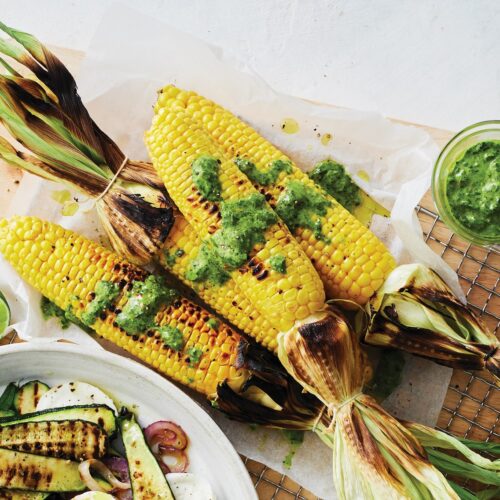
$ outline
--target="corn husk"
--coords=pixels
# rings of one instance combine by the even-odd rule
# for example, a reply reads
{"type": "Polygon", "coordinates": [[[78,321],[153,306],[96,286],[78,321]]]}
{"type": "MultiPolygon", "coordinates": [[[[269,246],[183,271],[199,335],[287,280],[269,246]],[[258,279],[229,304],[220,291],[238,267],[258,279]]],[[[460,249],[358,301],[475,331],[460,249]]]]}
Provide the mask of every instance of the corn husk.
{"type": "MultiPolygon", "coordinates": [[[[330,422],[327,426],[322,418],[313,429],[333,451],[333,474],[338,496],[342,499],[376,499],[385,498],[432,499],[457,499],[458,495],[439,469],[429,461],[428,450],[435,446],[459,449],[483,471],[498,471],[498,463],[484,459],[455,439],[427,427],[400,422],[383,410],[375,400],[362,392],[365,379],[364,358],[357,338],[342,315],[338,311],[331,309],[315,321],[302,324],[279,336],[278,356],[285,368],[307,391],[315,395],[325,406],[330,422]]],[[[443,471],[446,464],[442,459],[443,471]]]]}
{"type": "Polygon", "coordinates": [[[135,263],[145,264],[161,249],[173,222],[172,207],[164,187],[149,164],[129,160],[110,138],[103,133],[90,117],[79,97],[74,79],[62,63],[33,36],[10,28],[0,22],[0,28],[12,38],[0,41],[0,67],[4,68],[0,75],[0,122],[11,136],[11,144],[3,138],[0,142],[0,157],[10,164],[51,181],[63,183],[97,200],[96,207],[101,221],[113,247],[116,251],[135,263]],[[103,197],[100,197],[124,162],[125,164],[120,176],[103,197]]]}
{"type": "Polygon", "coordinates": [[[410,264],[398,267],[391,274],[369,303],[370,324],[365,337],[366,342],[373,345],[398,348],[433,360],[451,367],[475,370],[488,369],[497,379],[500,375],[500,358],[499,341],[473,312],[459,301],[440,277],[431,270],[420,264],[410,264]]]}

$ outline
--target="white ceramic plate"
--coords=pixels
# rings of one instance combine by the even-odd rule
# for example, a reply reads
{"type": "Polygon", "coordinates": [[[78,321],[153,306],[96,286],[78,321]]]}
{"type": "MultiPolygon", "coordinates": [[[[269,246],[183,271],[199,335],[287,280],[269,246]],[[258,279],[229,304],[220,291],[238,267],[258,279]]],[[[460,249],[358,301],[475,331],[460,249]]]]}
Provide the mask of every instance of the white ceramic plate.
{"type": "Polygon", "coordinates": [[[21,344],[0,347],[0,390],[11,381],[38,379],[51,385],[74,380],[84,381],[97,386],[113,398],[117,406],[124,405],[135,411],[140,423],[144,426],[161,419],[171,420],[181,425],[190,439],[189,454],[190,464],[189,471],[206,478],[210,483],[218,500],[228,499],[249,500],[256,500],[257,496],[251,480],[241,460],[233,447],[219,428],[202,408],[171,383],[152,371],[132,360],[104,351],[91,350],[69,344],[54,344],[45,345],[21,344]]]}

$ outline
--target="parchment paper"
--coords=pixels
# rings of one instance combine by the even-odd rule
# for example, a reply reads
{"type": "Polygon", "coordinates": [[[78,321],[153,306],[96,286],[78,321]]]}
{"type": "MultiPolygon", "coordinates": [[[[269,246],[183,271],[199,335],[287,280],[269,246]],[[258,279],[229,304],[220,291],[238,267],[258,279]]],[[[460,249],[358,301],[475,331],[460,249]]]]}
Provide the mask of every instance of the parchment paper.
{"type": "MultiPolygon", "coordinates": [[[[329,107],[278,94],[269,87],[241,61],[235,60],[226,50],[208,45],[169,26],[160,23],[120,4],[115,4],[104,14],[78,75],[80,91],[94,119],[122,148],[132,159],[147,159],[142,135],[149,126],[157,89],[168,83],[194,90],[218,102],[243,118],[288,154],[305,170],[312,168],[317,161],[330,156],[343,163],[361,186],[392,212],[392,221],[375,217],[372,227],[401,263],[418,260],[432,266],[463,299],[455,273],[425,245],[414,208],[429,187],[431,170],[438,149],[425,131],[391,122],[378,114],[329,107]],[[296,119],[300,129],[296,134],[285,134],[280,127],[286,118],[296,119]],[[328,132],[333,139],[325,146],[319,138],[328,132]]],[[[294,457],[292,470],[284,469],[282,462],[290,448],[280,432],[261,429],[253,430],[247,425],[231,422],[213,410],[208,409],[229,437],[238,451],[292,477],[307,489],[324,498],[333,498],[331,453],[314,435],[308,435],[294,457]]],[[[435,425],[452,371],[425,360],[408,357],[403,383],[384,405],[398,417],[435,425]]],[[[5,291],[12,306],[14,326],[22,339],[33,341],[51,341],[63,338],[98,348],[98,344],[75,327],[62,331],[55,321],[44,322],[39,311],[40,295],[23,283],[6,263],[0,259],[0,288],[5,291]]],[[[99,227],[92,205],[78,196],[81,208],[75,217],[61,216],[61,205],[52,199],[51,192],[62,188],[25,175],[10,210],[11,214],[33,214],[77,230],[94,239],[99,239],[99,227]]]]}

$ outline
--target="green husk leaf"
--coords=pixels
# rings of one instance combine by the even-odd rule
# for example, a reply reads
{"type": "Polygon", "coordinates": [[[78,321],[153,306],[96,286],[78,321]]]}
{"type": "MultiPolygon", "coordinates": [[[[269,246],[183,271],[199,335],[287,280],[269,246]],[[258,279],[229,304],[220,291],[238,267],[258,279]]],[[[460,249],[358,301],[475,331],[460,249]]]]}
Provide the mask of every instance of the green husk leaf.
{"type": "MultiPolygon", "coordinates": [[[[473,464],[484,469],[494,471],[500,471],[500,459],[495,460],[491,460],[473,451],[467,444],[452,436],[436,429],[432,429],[426,426],[416,423],[406,423],[406,426],[425,448],[437,448],[458,451],[473,464]]],[[[483,443],[482,447],[487,448],[483,443]]]]}
{"type": "Polygon", "coordinates": [[[476,465],[431,448],[427,450],[430,461],[441,470],[455,477],[459,477],[465,479],[474,480],[482,483],[488,485],[500,486],[500,476],[497,472],[485,469],[476,465]]]}

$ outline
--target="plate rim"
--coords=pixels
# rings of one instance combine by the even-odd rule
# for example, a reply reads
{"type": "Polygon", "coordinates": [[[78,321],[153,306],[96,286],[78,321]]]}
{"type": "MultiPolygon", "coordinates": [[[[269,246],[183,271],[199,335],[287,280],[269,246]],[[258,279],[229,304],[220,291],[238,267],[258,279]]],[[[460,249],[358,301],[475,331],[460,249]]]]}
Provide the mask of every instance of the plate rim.
{"type": "Polygon", "coordinates": [[[12,344],[0,347],[0,358],[9,354],[27,352],[41,353],[46,352],[71,353],[82,356],[88,356],[119,367],[128,371],[155,384],[163,391],[174,397],[183,408],[193,414],[199,420],[200,416],[205,416],[202,423],[214,435],[218,436],[218,442],[227,457],[233,464],[240,477],[241,490],[239,494],[247,494],[249,499],[258,500],[257,494],[249,473],[235,448],[221,429],[208,413],[195,401],[169,380],[148,367],[143,365],[135,360],[108,351],[104,349],[89,349],[87,345],[83,347],[75,344],[58,342],[40,344],[26,343],[12,344]]]}

